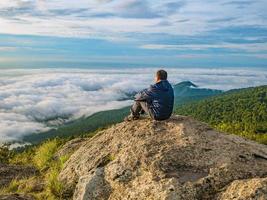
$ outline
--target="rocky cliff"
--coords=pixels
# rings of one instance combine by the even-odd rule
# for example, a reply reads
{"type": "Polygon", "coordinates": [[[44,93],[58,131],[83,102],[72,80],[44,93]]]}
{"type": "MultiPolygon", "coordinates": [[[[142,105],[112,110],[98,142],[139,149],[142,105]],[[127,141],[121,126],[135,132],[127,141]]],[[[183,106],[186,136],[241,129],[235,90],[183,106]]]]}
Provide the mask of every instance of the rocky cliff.
{"type": "MultiPolygon", "coordinates": [[[[188,117],[174,116],[170,119],[165,121],[157,122],[146,119],[130,122],[123,122],[101,132],[92,138],[80,143],[79,147],[66,163],[58,178],[65,184],[65,198],[72,198],[76,200],[135,199],[171,199],[175,200],[212,199],[267,199],[267,147],[244,139],[237,136],[220,133],[212,129],[207,125],[194,120],[188,117]]],[[[68,143],[63,149],[71,148],[68,143]]]]}

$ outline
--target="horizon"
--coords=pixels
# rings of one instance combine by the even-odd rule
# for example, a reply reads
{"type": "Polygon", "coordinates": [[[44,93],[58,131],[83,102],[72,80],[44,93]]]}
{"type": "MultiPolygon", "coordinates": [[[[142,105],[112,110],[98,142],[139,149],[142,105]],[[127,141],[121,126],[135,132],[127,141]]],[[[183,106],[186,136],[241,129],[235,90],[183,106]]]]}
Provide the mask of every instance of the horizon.
{"type": "Polygon", "coordinates": [[[74,5],[67,0],[53,1],[25,0],[2,0],[0,4],[0,69],[7,68],[41,68],[52,67],[56,68],[117,67],[153,67],[162,65],[168,67],[218,67],[247,67],[266,68],[267,54],[267,18],[265,17],[267,2],[263,0],[253,1],[244,0],[236,1],[232,0],[206,1],[169,0],[164,2],[158,1],[151,2],[144,0],[96,0],[92,1],[80,0],[74,5]]]}

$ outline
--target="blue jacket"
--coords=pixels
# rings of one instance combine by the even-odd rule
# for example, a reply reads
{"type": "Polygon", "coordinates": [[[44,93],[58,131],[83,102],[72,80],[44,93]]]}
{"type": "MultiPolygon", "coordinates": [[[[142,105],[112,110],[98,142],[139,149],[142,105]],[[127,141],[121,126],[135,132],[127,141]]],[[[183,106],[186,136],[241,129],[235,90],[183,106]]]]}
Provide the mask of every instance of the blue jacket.
{"type": "Polygon", "coordinates": [[[171,115],[173,110],[174,98],[174,94],[173,89],[171,85],[166,79],[155,84],[150,86],[150,88],[143,90],[136,95],[135,98],[136,101],[146,101],[148,104],[148,106],[152,115],[155,120],[163,120],[168,119],[171,115]]]}

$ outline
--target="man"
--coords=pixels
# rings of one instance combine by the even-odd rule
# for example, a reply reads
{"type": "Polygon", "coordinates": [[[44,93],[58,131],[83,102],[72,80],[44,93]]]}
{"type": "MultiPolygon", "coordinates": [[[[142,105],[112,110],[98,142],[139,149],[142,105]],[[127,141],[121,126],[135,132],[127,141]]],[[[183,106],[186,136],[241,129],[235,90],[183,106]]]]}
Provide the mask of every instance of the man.
{"type": "Polygon", "coordinates": [[[174,101],[174,94],[173,89],[170,83],[168,82],[167,77],[167,72],[164,70],[160,70],[156,72],[155,80],[155,84],[150,86],[150,88],[143,90],[136,95],[135,96],[135,101],[132,107],[131,108],[131,114],[125,119],[126,121],[137,120],[143,112],[147,113],[152,119],[157,120],[164,120],[169,119],[172,113],[174,101]]]}

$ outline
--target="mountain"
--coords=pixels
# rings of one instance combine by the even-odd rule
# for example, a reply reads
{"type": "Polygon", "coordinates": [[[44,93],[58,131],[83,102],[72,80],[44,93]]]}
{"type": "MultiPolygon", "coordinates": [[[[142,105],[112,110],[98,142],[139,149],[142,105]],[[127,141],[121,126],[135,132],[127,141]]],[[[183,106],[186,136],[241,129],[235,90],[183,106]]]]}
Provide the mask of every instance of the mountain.
{"type": "Polygon", "coordinates": [[[11,199],[15,196],[22,200],[45,199],[71,199],[78,200],[85,199],[104,200],[137,199],[144,200],[148,199],[159,200],[175,200],[179,199],[188,200],[204,199],[209,200],[260,199],[267,199],[267,146],[233,135],[218,132],[204,123],[197,121],[190,117],[178,116],[173,116],[168,120],[155,122],[147,118],[143,118],[139,120],[130,122],[123,122],[98,132],[94,137],[71,140],[63,143],[57,139],[48,141],[36,147],[31,147],[26,152],[18,153],[9,158],[9,163],[2,166],[3,170],[15,172],[22,176],[22,171],[14,171],[20,168],[26,170],[26,166],[31,165],[25,179],[12,173],[12,177],[19,177],[12,181],[6,178],[10,173],[0,173],[0,180],[5,180],[11,182],[4,187],[0,185],[0,199],[11,199]]]}
{"type": "MultiPolygon", "coordinates": [[[[62,125],[56,128],[54,128],[48,131],[37,134],[30,134],[24,137],[22,141],[33,143],[38,143],[42,141],[50,138],[59,137],[70,137],[76,135],[82,135],[87,133],[92,132],[100,128],[106,127],[112,124],[120,122],[129,114],[130,107],[125,107],[125,108],[113,110],[104,111],[96,113],[88,117],[84,117],[68,123],[62,125]]],[[[173,86],[175,94],[175,107],[182,105],[186,103],[192,102],[207,98],[211,96],[217,95],[223,92],[220,90],[215,90],[202,88],[198,88],[196,85],[189,81],[185,81],[177,84],[173,86]]],[[[126,100],[133,99],[135,93],[127,93],[126,95],[128,98],[120,100],[126,100]]]]}
{"type": "Polygon", "coordinates": [[[206,99],[201,101],[195,102],[181,106],[176,108],[175,113],[184,115],[188,115],[193,117],[197,119],[208,123],[219,130],[231,133],[240,135],[257,141],[262,143],[267,144],[267,86],[260,86],[256,87],[241,89],[231,90],[217,96],[206,99]]]}
{"type": "Polygon", "coordinates": [[[175,105],[178,106],[187,103],[196,101],[207,98],[211,96],[222,94],[224,92],[221,90],[216,90],[204,88],[200,88],[196,85],[193,83],[189,81],[183,81],[173,86],[175,95],[175,105]]]}
{"type": "Polygon", "coordinates": [[[190,81],[182,81],[182,82],[175,84],[174,87],[177,88],[182,87],[180,88],[191,87],[195,88],[199,87],[190,81]]]}

